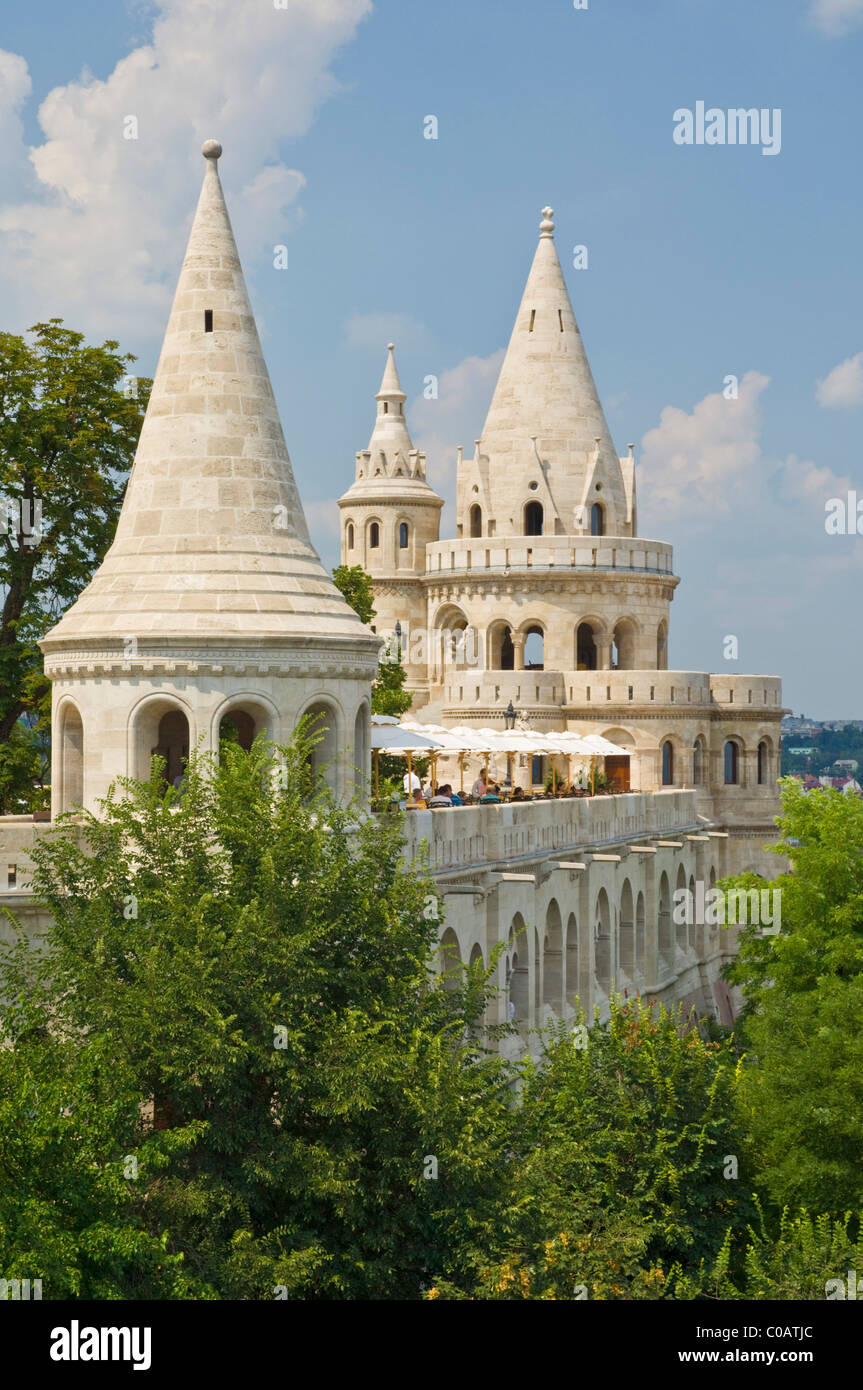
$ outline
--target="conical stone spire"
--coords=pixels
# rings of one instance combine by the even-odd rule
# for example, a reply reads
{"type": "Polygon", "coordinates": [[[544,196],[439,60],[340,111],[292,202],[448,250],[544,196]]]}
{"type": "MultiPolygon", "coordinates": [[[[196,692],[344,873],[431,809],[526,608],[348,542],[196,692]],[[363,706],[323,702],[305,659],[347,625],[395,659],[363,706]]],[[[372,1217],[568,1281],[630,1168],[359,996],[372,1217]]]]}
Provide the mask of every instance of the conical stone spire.
{"type": "Polygon", "coordinates": [[[92,581],[42,643],[47,656],[63,646],[133,637],[162,644],[203,634],[247,644],[256,638],[336,639],[375,642],[333,584],[311,544],[241,267],[217,169],[221,145],[205,142],[206,172],[113,545],[92,581]]]}
{"type": "Polygon", "coordinates": [[[553,209],[546,207],[542,213],[539,241],[475,458],[464,463],[458,511],[467,531],[466,509],[479,500],[488,519],[494,521],[496,534],[522,534],[524,508],[532,499],[541,502],[545,517],[544,531],[570,533],[580,529],[575,518],[580,507],[601,498],[607,513],[605,531],[622,535],[626,509],[621,469],[595,385],[554,243],[553,209]]]}
{"type": "Polygon", "coordinates": [[[394,357],[394,343],[389,343],[388,354],[380,388],[376,396],[377,414],[369,448],[374,458],[376,451],[383,450],[387,457],[396,457],[400,452],[406,461],[414,450],[404,413],[405,394],[402,389],[394,357]]]}

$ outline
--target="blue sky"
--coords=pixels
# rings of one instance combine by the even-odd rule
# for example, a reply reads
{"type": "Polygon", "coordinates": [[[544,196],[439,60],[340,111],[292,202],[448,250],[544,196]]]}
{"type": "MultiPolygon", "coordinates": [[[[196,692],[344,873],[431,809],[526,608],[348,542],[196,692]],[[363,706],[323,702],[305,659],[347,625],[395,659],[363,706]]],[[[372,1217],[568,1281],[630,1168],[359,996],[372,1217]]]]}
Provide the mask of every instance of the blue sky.
{"type": "Polygon", "coordinates": [[[98,338],[117,337],[152,372],[202,173],[200,139],[214,134],[226,149],[220,166],[301,493],[323,559],[338,562],[336,498],[352,481],[355,451],[367,445],[387,339],[394,338],[415,442],[428,451],[431,483],[453,497],[455,444],[471,447],[481,428],[536,241],[540,207],[551,203],[571,295],[618,451],[637,443],[641,533],[673,542],[680,584],[672,609],[671,666],[782,674],[787,706],[825,717],[860,717],[863,655],[851,615],[863,574],[863,536],[825,534],[825,502],[862,486],[863,354],[860,119],[863,0],[594,0],[577,12],[569,0],[287,0],[170,0],[142,5],[90,0],[85,8],[45,0],[5,15],[0,40],[0,325],[15,332],[52,313],[98,338]],[[781,109],[781,149],[675,144],[673,113],[701,101],[709,107],[781,109]],[[439,401],[422,401],[422,380],[433,372],[442,382],[439,401]],[[588,246],[589,269],[572,269],[573,245],[588,246]],[[723,660],[725,635],[738,636],[740,661],[723,660]],[[288,270],[273,269],[273,245],[289,247],[288,270]],[[439,139],[422,138],[426,115],[438,117],[439,139]],[[739,400],[722,396],[727,375],[740,379],[739,400]],[[123,119],[137,117],[138,140],[123,140],[123,119]]]}

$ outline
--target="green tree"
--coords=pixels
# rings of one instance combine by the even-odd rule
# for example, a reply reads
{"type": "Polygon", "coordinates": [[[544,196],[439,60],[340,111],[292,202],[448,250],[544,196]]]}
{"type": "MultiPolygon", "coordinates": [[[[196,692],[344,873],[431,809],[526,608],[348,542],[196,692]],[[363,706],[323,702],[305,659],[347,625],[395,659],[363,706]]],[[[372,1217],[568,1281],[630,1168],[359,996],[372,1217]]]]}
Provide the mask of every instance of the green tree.
{"type": "Polygon", "coordinates": [[[32,787],[32,760],[21,754],[26,743],[37,756],[47,718],[49,694],[37,641],[85,587],[113,537],[125,483],[139,435],[150,383],[141,378],[134,397],[117,389],[135,358],[120,353],[114,340],[95,348],[57,319],[34,326],[28,338],[0,332],[0,509],[2,517],[0,552],[0,814],[42,804],[32,787]],[[18,722],[25,713],[33,717],[26,727],[18,722]]]}
{"type": "Polygon", "coordinates": [[[770,886],[781,893],[781,932],[762,937],[753,925],[742,930],[738,955],[726,970],[731,981],[741,986],[748,1004],[740,1032],[752,1056],[743,1076],[742,1103],[755,1148],[762,1159],[764,1188],[777,1204],[799,1204],[840,1217],[847,1210],[863,1207],[863,826],[863,801],[826,788],[807,794],[791,778],[783,784],[783,811],[776,853],[790,857],[794,872],[781,876],[770,886]]]}
{"type": "MultiPolygon", "coordinates": [[[[410,709],[413,699],[412,695],[404,690],[406,672],[401,662],[401,649],[393,636],[382,652],[377,676],[372,685],[372,713],[399,717],[410,709]]],[[[338,566],[333,573],[334,581],[346,600],[357,613],[363,622],[369,624],[376,615],[373,605],[373,582],[371,576],[360,566],[338,566]]]]}
{"type": "Polygon", "coordinates": [[[333,570],[333,579],[336,586],[363,622],[370,625],[376,614],[373,604],[373,585],[371,576],[360,566],[350,566],[340,565],[333,570]]]}
{"type": "MultiPolygon", "coordinates": [[[[110,1057],[118,1079],[116,1114],[102,1114],[81,1164],[105,1168],[124,1154],[138,1154],[142,1177],[124,1190],[123,1219],[144,1238],[183,1263],[164,1271],[166,1292],[179,1279],[216,1297],[267,1299],[282,1285],[291,1297],[417,1298],[433,1269],[458,1278],[472,1223],[491,1219],[509,1129],[507,1067],[470,1041],[485,998],[478,972],[446,989],[429,972],[438,941],[438,901],[427,878],[404,860],[400,819],[378,821],[339,806],[310,780],[310,739],[302,734],[277,755],[259,740],[248,754],[225,741],[219,759],[193,756],[183,792],[160,783],[158,758],[150,783],[124,781],[100,812],[46,834],[35,850],[35,888],[53,919],[38,953],[23,943],[5,954],[0,983],[8,1071],[14,1075],[18,1048],[42,1049],[40,1067],[48,1077],[43,1124],[68,1107],[74,1116],[66,1149],[56,1148],[58,1171],[38,1167],[30,1185],[40,1212],[73,1173],[74,1135],[82,1122],[82,1086],[60,1068],[62,1056],[47,1037],[34,1037],[26,1019],[51,1017],[53,1035],[72,1042],[87,1076],[110,1057]]],[[[32,1099],[24,1094],[2,1121],[0,1165],[32,1099]]],[[[95,1200],[83,1194],[84,1217],[67,1204],[64,1214],[79,1245],[86,1237],[95,1200]]],[[[12,1261],[34,1248],[29,1227],[5,1252],[12,1261]]],[[[107,1272],[98,1261],[81,1288],[103,1287],[107,1272]]],[[[69,1255],[70,1278],[80,1277],[81,1259],[69,1255]]],[[[95,1109],[104,1110],[106,1093],[90,1092],[95,1109]]],[[[119,1199],[106,1194],[110,1218],[119,1199]]]]}
{"type": "Polygon", "coordinates": [[[508,1188],[492,1225],[478,1229],[474,1252],[475,1283],[456,1289],[446,1279],[435,1286],[441,1297],[574,1299],[580,1287],[588,1299],[666,1297],[684,1270],[693,1277],[719,1257],[728,1231],[739,1232],[756,1214],[746,1182],[752,1177],[743,1160],[744,1136],[733,1105],[738,1062],[728,1042],[708,1041],[684,1022],[681,1010],[656,1012],[640,1001],[612,1000],[609,1021],[577,1034],[561,1024],[549,1029],[540,1061],[523,1063],[521,1097],[513,1123],[508,1188]],[[734,1180],[726,1176],[728,1156],[742,1156],[734,1180]]]}

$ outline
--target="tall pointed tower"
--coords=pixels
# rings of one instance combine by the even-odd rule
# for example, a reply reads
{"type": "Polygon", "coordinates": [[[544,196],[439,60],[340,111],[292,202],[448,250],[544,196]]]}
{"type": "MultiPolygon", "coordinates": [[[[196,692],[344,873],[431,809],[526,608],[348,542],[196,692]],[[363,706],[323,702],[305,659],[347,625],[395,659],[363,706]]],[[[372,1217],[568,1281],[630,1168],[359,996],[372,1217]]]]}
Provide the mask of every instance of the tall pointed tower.
{"type": "Polygon", "coordinates": [[[177,778],[190,747],[217,748],[223,719],[229,718],[243,743],[262,731],[279,742],[287,739],[302,713],[320,714],[326,735],[317,752],[339,794],[348,792],[357,765],[365,778],[369,743],[369,696],[380,644],[343,600],[310,542],[216,167],[222,147],[211,139],[203,145],[206,172],[113,545],[89,585],[40,644],[53,688],[53,814],[82,802],[92,809],[117,775],[147,776],[152,752],[166,756],[168,778],[177,778]]]}
{"type": "Polygon", "coordinates": [[[422,580],[426,567],[426,545],[438,540],[442,500],[426,481],[425,456],[414,448],[404,414],[405,397],[396,368],[393,344],[389,344],[384,374],[376,397],[377,415],[368,448],[357,453],[355,481],[338,502],[341,512],[342,564],[362,566],[374,578],[375,631],[388,638],[399,624],[402,635],[402,660],[407,673],[406,688],[416,696],[427,688],[428,650],[426,627],[426,598],[422,580]]]}
{"type": "Polygon", "coordinates": [[[458,478],[458,534],[465,536],[569,535],[590,532],[620,536],[634,535],[633,471],[622,467],[611,439],[555,247],[553,209],[544,207],[538,244],[484,428],[473,457],[460,462],[458,478]]]}

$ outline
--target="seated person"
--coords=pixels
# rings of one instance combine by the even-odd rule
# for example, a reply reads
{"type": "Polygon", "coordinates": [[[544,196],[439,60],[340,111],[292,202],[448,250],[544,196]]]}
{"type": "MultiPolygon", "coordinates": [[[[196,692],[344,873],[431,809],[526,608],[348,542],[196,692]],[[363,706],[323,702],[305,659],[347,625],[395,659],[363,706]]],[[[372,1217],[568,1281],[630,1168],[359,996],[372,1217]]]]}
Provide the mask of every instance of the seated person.
{"type": "Polygon", "coordinates": [[[413,792],[407,803],[406,809],[427,809],[427,803],[422,794],[422,790],[419,786],[413,792]]]}
{"type": "Polygon", "coordinates": [[[439,785],[435,790],[434,795],[428,800],[428,806],[431,808],[452,807],[452,798],[448,793],[448,789],[446,785],[439,785]]]}
{"type": "Polygon", "coordinates": [[[490,783],[487,791],[479,797],[480,804],[487,803],[499,803],[501,800],[500,793],[500,789],[498,785],[494,783],[490,783]]]}
{"type": "Polygon", "coordinates": [[[520,786],[516,786],[513,790],[512,795],[512,801],[522,801],[526,800],[524,790],[520,786]]]}
{"type": "Polygon", "coordinates": [[[454,806],[462,806],[463,802],[461,797],[458,793],[454,792],[450,784],[446,784],[443,789],[444,793],[451,798],[451,804],[454,806]]]}

